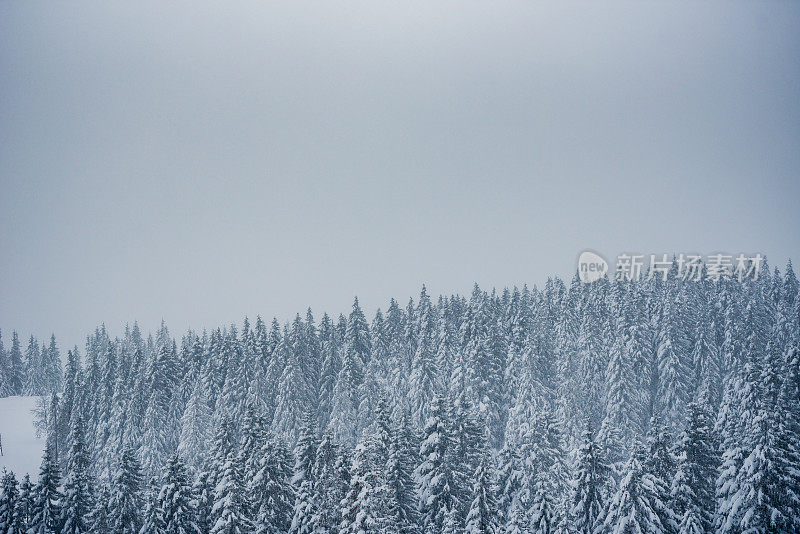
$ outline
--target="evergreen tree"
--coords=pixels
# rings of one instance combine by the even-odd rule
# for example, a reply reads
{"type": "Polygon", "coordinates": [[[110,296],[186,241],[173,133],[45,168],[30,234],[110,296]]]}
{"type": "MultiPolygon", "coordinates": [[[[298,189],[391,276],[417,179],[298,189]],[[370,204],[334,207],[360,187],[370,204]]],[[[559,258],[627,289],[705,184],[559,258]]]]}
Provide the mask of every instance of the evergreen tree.
{"type": "Polygon", "coordinates": [[[413,473],[416,461],[416,455],[413,450],[414,445],[412,436],[405,417],[402,417],[398,427],[390,438],[386,468],[387,485],[391,498],[395,503],[399,530],[403,534],[414,534],[418,533],[419,517],[416,500],[416,490],[414,486],[413,473]]]}
{"type": "Polygon", "coordinates": [[[633,454],[626,467],[627,472],[622,480],[616,493],[610,501],[602,524],[605,531],[615,534],[640,534],[665,533],[669,527],[662,524],[659,513],[667,506],[659,498],[661,491],[658,480],[644,470],[637,458],[638,454],[633,454]]]}
{"type": "Polygon", "coordinates": [[[358,414],[362,399],[362,385],[364,381],[365,372],[371,356],[371,343],[369,329],[364,314],[355,298],[352,311],[347,321],[341,370],[339,372],[333,395],[333,411],[328,427],[336,440],[351,447],[355,443],[361,429],[358,423],[358,414]]]}
{"type": "Polygon", "coordinates": [[[193,498],[191,506],[194,510],[195,514],[195,524],[197,531],[201,534],[209,534],[213,525],[213,516],[214,494],[210,481],[212,477],[208,471],[201,471],[198,475],[192,487],[192,492],[193,498]]]}
{"type": "Polygon", "coordinates": [[[85,440],[83,416],[77,413],[71,432],[71,445],[68,456],[66,474],[64,481],[64,498],[62,510],[63,518],[63,524],[62,533],[67,534],[83,534],[89,532],[90,526],[88,520],[94,504],[93,481],[89,472],[90,464],[90,455],[85,440]]]}
{"type": "Polygon", "coordinates": [[[436,341],[435,336],[436,325],[434,311],[424,286],[423,286],[416,314],[417,322],[415,329],[417,333],[416,348],[411,365],[410,388],[409,394],[413,419],[418,424],[423,424],[427,417],[427,410],[434,396],[438,372],[436,364],[436,341]]]}
{"type": "Polygon", "coordinates": [[[38,341],[31,335],[25,354],[25,359],[23,375],[23,394],[30,396],[39,396],[44,393],[45,385],[45,377],[42,366],[42,355],[40,351],[38,341]]]}
{"type": "Polygon", "coordinates": [[[594,441],[591,427],[587,421],[582,444],[579,450],[573,485],[574,491],[571,501],[571,513],[573,525],[576,531],[582,534],[590,534],[594,532],[602,517],[605,507],[610,469],[604,462],[602,455],[602,451],[594,441]]]}
{"type": "Polygon", "coordinates": [[[676,470],[676,461],[672,452],[672,438],[666,425],[656,416],[652,418],[650,429],[647,436],[647,453],[642,462],[643,469],[653,477],[655,489],[658,493],[656,500],[664,505],[656,510],[666,533],[676,532],[677,528],[677,522],[681,518],[676,518],[671,506],[670,485],[675,476],[676,470]]]}
{"type": "Polygon", "coordinates": [[[398,518],[390,502],[382,460],[380,456],[378,440],[372,435],[367,435],[355,448],[351,470],[350,487],[342,502],[342,521],[340,530],[341,534],[380,533],[399,532],[398,518]]]}
{"type": "MultiPolygon", "coordinates": [[[[497,530],[496,516],[497,518],[496,504],[493,493],[490,478],[489,468],[483,461],[477,469],[474,477],[473,496],[467,517],[464,532],[467,534],[494,534],[497,530]]],[[[536,510],[544,512],[543,507],[536,510]]]]}
{"type": "Polygon", "coordinates": [[[20,485],[19,497],[17,501],[16,514],[16,522],[19,533],[26,534],[33,525],[33,516],[34,488],[31,482],[29,475],[25,474],[20,485]]]}
{"type": "Polygon", "coordinates": [[[210,534],[238,534],[250,531],[251,525],[250,519],[247,515],[248,505],[244,489],[242,470],[238,456],[230,453],[221,463],[222,469],[217,478],[214,493],[215,500],[212,513],[216,519],[210,534]]]}
{"type": "MultiPolygon", "coordinates": [[[[157,498],[157,506],[160,526],[158,530],[159,534],[192,534],[197,531],[192,504],[192,493],[185,467],[179,455],[174,454],[169,461],[163,479],[164,480],[157,498]]],[[[242,532],[234,530],[218,530],[216,525],[212,532],[242,532]]]]}
{"type": "Polygon", "coordinates": [[[140,464],[135,450],[130,445],[123,450],[119,463],[118,470],[111,489],[109,527],[116,534],[138,534],[142,526],[142,512],[144,504],[141,492],[142,477],[140,464]]]}
{"type": "Polygon", "coordinates": [[[0,533],[5,534],[20,534],[17,510],[19,495],[19,491],[18,482],[13,472],[9,472],[3,469],[2,476],[0,480],[0,533]]]}
{"type": "Polygon", "coordinates": [[[330,434],[326,432],[318,446],[312,472],[313,484],[313,511],[311,521],[313,531],[317,534],[338,533],[342,518],[341,505],[349,485],[349,474],[346,460],[338,446],[334,443],[330,434]]]}
{"type": "Polygon", "coordinates": [[[258,457],[258,471],[249,483],[249,494],[257,506],[256,512],[255,529],[255,534],[287,533],[291,524],[294,501],[294,492],[291,485],[292,473],[291,455],[281,440],[269,434],[262,444],[258,457]]]}
{"type": "Polygon", "coordinates": [[[13,330],[11,348],[8,354],[8,362],[7,389],[9,395],[19,395],[23,394],[24,382],[24,369],[23,358],[21,350],[19,338],[17,332],[13,330]]]}
{"type": "Polygon", "coordinates": [[[106,534],[110,532],[110,518],[111,512],[110,505],[111,493],[109,488],[105,483],[101,483],[95,491],[96,495],[94,502],[94,506],[89,516],[88,521],[90,525],[90,532],[98,534],[106,534]]]}
{"type": "Polygon", "coordinates": [[[54,534],[61,531],[61,508],[62,496],[59,489],[61,480],[59,468],[52,452],[54,445],[50,441],[45,449],[40,469],[38,482],[34,493],[29,534],[54,534]]]}
{"type": "Polygon", "coordinates": [[[203,447],[209,441],[211,425],[211,410],[203,382],[199,377],[195,383],[181,419],[181,430],[178,451],[181,456],[186,459],[188,465],[197,469],[202,463],[204,452],[203,447]]]}
{"type": "Polygon", "coordinates": [[[686,534],[712,532],[714,519],[714,486],[717,465],[716,448],[706,411],[694,401],[687,406],[688,415],[686,427],[680,437],[678,447],[678,464],[677,471],[672,483],[671,492],[672,500],[679,523],[679,533],[686,534]]]}
{"type": "Polygon", "coordinates": [[[530,513],[530,523],[529,532],[537,534],[550,534],[555,531],[555,525],[556,519],[554,516],[552,500],[552,491],[546,481],[544,476],[540,474],[537,478],[532,505],[530,513]]]}
{"type": "Polygon", "coordinates": [[[10,386],[10,363],[8,359],[8,356],[4,347],[2,339],[2,332],[0,329],[0,398],[11,395],[10,386]]]}
{"type": "Polygon", "coordinates": [[[423,530],[427,533],[441,531],[448,511],[458,506],[453,491],[453,470],[450,464],[452,441],[448,427],[447,417],[448,413],[447,404],[443,398],[436,396],[433,401],[429,416],[424,429],[420,452],[421,463],[416,470],[418,484],[419,506],[423,530]]]}
{"type": "Polygon", "coordinates": [[[307,413],[295,449],[295,463],[292,484],[296,490],[292,521],[289,533],[294,534],[311,534],[313,530],[313,520],[316,512],[314,504],[315,499],[313,471],[318,445],[314,423],[316,418],[307,413]]]}

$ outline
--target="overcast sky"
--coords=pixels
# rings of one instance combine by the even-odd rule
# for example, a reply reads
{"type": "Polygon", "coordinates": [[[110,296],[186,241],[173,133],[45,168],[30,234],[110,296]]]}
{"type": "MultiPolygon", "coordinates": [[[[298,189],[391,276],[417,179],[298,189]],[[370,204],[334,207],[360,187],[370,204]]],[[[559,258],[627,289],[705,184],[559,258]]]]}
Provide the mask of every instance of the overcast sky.
{"type": "Polygon", "coordinates": [[[50,2],[0,1],[0,325],[7,348],[12,330],[43,337],[54,331],[65,349],[103,321],[114,335],[132,320],[151,330],[164,318],[175,333],[241,321],[245,315],[287,320],[310,305],[317,314],[347,312],[356,293],[370,316],[393,295],[404,302],[426,282],[432,293],[468,292],[475,280],[484,287],[543,283],[549,275],[571,276],[579,251],[591,247],[612,260],[618,252],[762,252],[782,268],[788,257],[800,260],[800,3],[796,2],[475,2],[471,1],[365,2],[50,2]]]}

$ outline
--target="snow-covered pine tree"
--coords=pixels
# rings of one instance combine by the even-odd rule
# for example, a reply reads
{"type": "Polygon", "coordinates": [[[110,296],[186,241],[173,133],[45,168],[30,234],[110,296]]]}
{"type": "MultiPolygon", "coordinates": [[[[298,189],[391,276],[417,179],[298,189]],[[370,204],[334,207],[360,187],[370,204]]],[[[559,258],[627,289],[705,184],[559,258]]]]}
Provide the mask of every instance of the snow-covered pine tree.
{"type": "Polygon", "coordinates": [[[135,449],[130,445],[123,449],[111,490],[109,511],[110,515],[108,523],[112,533],[119,534],[138,534],[142,526],[142,514],[144,503],[141,492],[142,479],[140,463],[135,449]]]}
{"type": "Polygon", "coordinates": [[[478,416],[475,412],[466,394],[462,394],[453,407],[450,418],[450,427],[449,431],[451,446],[447,452],[446,462],[452,469],[452,491],[459,514],[459,520],[463,523],[466,518],[473,496],[474,477],[481,463],[484,462],[489,450],[486,425],[478,422],[478,416]]]}
{"type": "Polygon", "coordinates": [[[714,497],[717,462],[717,447],[711,431],[708,412],[696,402],[690,402],[687,407],[688,412],[686,426],[680,436],[677,449],[678,461],[677,470],[671,486],[671,500],[679,526],[679,534],[698,534],[713,531],[715,502],[714,497]]]}
{"type": "Polygon", "coordinates": [[[19,534],[17,516],[17,502],[19,498],[19,491],[18,482],[13,472],[6,471],[4,468],[0,477],[0,531],[4,534],[19,534]]]}
{"type": "Polygon", "coordinates": [[[326,428],[331,415],[334,390],[338,375],[341,369],[341,348],[338,342],[334,325],[328,315],[324,314],[320,323],[319,334],[322,363],[319,380],[318,393],[319,397],[318,418],[319,428],[326,428]]]}
{"type": "Polygon", "coordinates": [[[210,437],[211,431],[211,409],[203,381],[199,376],[195,381],[192,391],[181,419],[181,428],[178,449],[178,453],[185,459],[188,466],[193,469],[199,469],[205,454],[204,448],[210,437]]]}
{"type": "Polygon", "coordinates": [[[338,375],[333,395],[333,411],[328,425],[328,429],[337,441],[347,446],[354,445],[361,430],[358,420],[359,407],[362,401],[361,396],[365,372],[371,356],[371,343],[369,329],[365,316],[359,305],[357,297],[355,298],[352,311],[347,321],[342,361],[342,365],[338,375]]]}
{"type": "Polygon", "coordinates": [[[399,533],[398,518],[391,504],[385,476],[385,460],[380,453],[380,442],[374,434],[366,434],[356,446],[350,470],[350,481],[349,488],[342,502],[342,520],[340,528],[340,534],[379,533],[399,533]]]}
{"type": "Polygon", "coordinates": [[[90,454],[85,440],[83,416],[79,412],[74,418],[71,435],[71,445],[67,459],[67,466],[64,481],[64,496],[62,510],[62,534],[84,534],[90,532],[90,526],[88,520],[94,504],[94,482],[89,472],[90,466],[90,454]]]}
{"type": "MultiPolygon", "coordinates": [[[[795,528],[795,518],[797,514],[792,502],[798,478],[798,465],[794,457],[796,448],[795,435],[788,431],[791,411],[797,409],[796,400],[789,405],[782,404],[786,398],[781,395],[782,385],[786,371],[784,358],[767,358],[750,369],[762,368],[760,375],[748,374],[749,380],[758,380],[752,387],[758,396],[750,402],[756,403],[755,417],[748,422],[744,439],[746,455],[735,477],[736,492],[733,501],[727,508],[728,513],[723,527],[733,530],[737,528],[749,533],[788,532],[795,528]]],[[[759,357],[751,353],[751,358],[759,357]]]]}
{"type": "Polygon", "coordinates": [[[465,534],[493,534],[498,530],[496,502],[490,477],[490,467],[487,463],[487,459],[484,459],[479,465],[475,473],[472,494],[472,499],[466,519],[464,530],[465,534]]]}
{"type": "Polygon", "coordinates": [[[26,534],[33,525],[33,511],[34,489],[29,476],[26,472],[19,486],[19,498],[18,496],[15,515],[16,523],[16,527],[21,534],[26,534]]]}
{"type": "Polygon", "coordinates": [[[144,417],[144,434],[142,438],[143,450],[143,467],[145,474],[152,476],[159,472],[170,451],[174,451],[177,446],[177,433],[172,431],[178,423],[178,414],[173,413],[172,398],[178,384],[177,378],[176,359],[166,326],[162,323],[157,350],[150,367],[150,384],[149,388],[150,395],[144,417]],[[174,414],[175,420],[171,420],[174,414]]]}
{"type": "MultiPolygon", "coordinates": [[[[145,501],[145,507],[143,511],[143,525],[139,534],[150,533],[158,533],[163,532],[164,524],[162,510],[159,508],[158,497],[161,488],[157,477],[152,477],[147,485],[145,501]]],[[[208,534],[208,531],[205,531],[200,534],[208,534]]]]}
{"type": "Polygon", "coordinates": [[[9,378],[10,374],[10,364],[8,360],[8,356],[4,347],[2,337],[2,330],[0,330],[0,398],[10,396],[10,390],[9,378]]]}
{"type": "MultiPolygon", "coordinates": [[[[303,368],[301,360],[292,348],[294,344],[294,339],[287,325],[283,332],[283,336],[279,344],[275,349],[274,358],[282,361],[283,367],[277,392],[275,416],[273,422],[273,427],[278,435],[282,436],[289,441],[294,441],[297,437],[301,424],[302,417],[311,409],[310,402],[310,394],[311,388],[307,381],[307,374],[303,368]]],[[[299,335],[300,327],[297,325],[295,334],[299,335]]]]}
{"type": "Polygon", "coordinates": [[[23,394],[30,396],[39,396],[43,394],[45,386],[44,381],[44,375],[42,367],[41,354],[38,342],[33,336],[30,336],[28,346],[25,352],[25,356],[23,376],[23,394]]]}
{"type": "Polygon", "coordinates": [[[311,527],[316,534],[336,534],[341,526],[342,516],[341,505],[349,486],[349,468],[348,463],[339,446],[334,443],[331,434],[324,433],[317,449],[312,471],[313,487],[313,501],[311,523],[311,527]]]}
{"type": "Polygon", "coordinates": [[[110,524],[109,520],[111,511],[110,507],[111,491],[107,484],[101,482],[98,486],[95,491],[96,496],[93,508],[90,513],[88,521],[90,525],[90,532],[95,533],[108,533],[110,528],[110,524]]]}
{"type": "Polygon", "coordinates": [[[498,517],[505,532],[512,534],[518,534],[528,526],[528,512],[530,508],[530,495],[523,491],[524,475],[516,445],[507,441],[507,443],[499,453],[495,483],[497,501],[498,517]]]}
{"type": "Polygon", "coordinates": [[[787,521],[791,529],[800,532],[800,348],[790,346],[786,351],[785,357],[786,373],[776,405],[780,415],[780,426],[778,430],[778,447],[781,451],[781,469],[783,477],[782,485],[786,493],[783,501],[788,511],[787,521]]]}
{"type": "Polygon", "coordinates": [[[415,344],[416,348],[411,365],[411,370],[409,396],[410,408],[413,420],[419,427],[426,421],[430,405],[436,390],[436,384],[438,377],[438,372],[436,358],[436,316],[425,287],[423,286],[416,312],[417,325],[413,328],[417,335],[415,344]]]}
{"type": "Polygon", "coordinates": [[[616,308],[614,312],[614,336],[610,351],[610,355],[605,378],[608,389],[605,414],[597,437],[609,452],[608,457],[609,462],[619,466],[631,453],[624,447],[640,434],[640,419],[641,407],[633,364],[642,359],[642,355],[636,352],[642,350],[639,341],[638,326],[630,321],[620,280],[612,285],[616,297],[612,303],[616,308]]]}
{"type": "Polygon", "coordinates": [[[215,520],[210,534],[240,534],[251,531],[252,525],[251,519],[248,515],[248,502],[244,491],[243,468],[234,448],[225,457],[216,459],[217,464],[221,467],[217,474],[214,492],[214,504],[212,514],[215,520]]]}
{"type": "Polygon", "coordinates": [[[536,476],[533,500],[529,515],[529,525],[528,529],[531,534],[550,534],[555,532],[556,522],[557,518],[554,515],[554,507],[552,501],[552,490],[545,475],[541,473],[536,476]]]}
{"type": "Polygon", "coordinates": [[[582,444],[578,450],[570,512],[573,527],[579,534],[592,534],[602,521],[608,494],[608,487],[611,470],[604,460],[602,448],[595,442],[591,425],[587,419],[583,437],[582,444]]]}
{"type": "Polygon", "coordinates": [[[306,413],[295,448],[295,457],[294,474],[292,478],[292,484],[295,489],[295,498],[291,525],[289,530],[290,534],[312,534],[315,509],[314,477],[313,475],[318,445],[315,423],[316,419],[312,413],[306,413]]]}
{"type": "Polygon", "coordinates": [[[213,525],[213,521],[214,489],[210,482],[211,474],[205,470],[199,473],[196,478],[192,487],[192,493],[193,497],[191,505],[195,513],[195,525],[199,534],[209,534],[213,525]]]}
{"type": "Polygon", "coordinates": [[[236,462],[239,467],[244,491],[243,495],[244,515],[253,521],[257,515],[261,503],[252,492],[248,491],[248,486],[255,478],[261,469],[261,453],[268,439],[266,418],[256,406],[254,402],[250,402],[245,409],[244,420],[242,425],[241,436],[236,462]]]}
{"type": "Polygon", "coordinates": [[[458,508],[458,503],[454,494],[453,466],[449,463],[452,456],[453,441],[450,433],[448,404],[445,398],[437,395],[433,399],[429,417],[424,428],[422,442],[420,446],[420,463],[415,471],[418,485],[419,509],[424,532],[438,532],[442,530],[446,514],[453,508],[458,508]]]}
{"type": "Polygon", "coordinates": [[[415,446],[408,423],[408,417],[402,416],[397,426],[391,434],[388,450],[388,459],[386,465],[386,476],[391,498],[394,502],[397,510],[398,526],[401,534],[417,534],[419,530],[419,515],[417,507],[417,499],[413,476],[417,455],[413,449],[415,446]]]}
{"type": "Polygon", "coordinates": [[[664,505],[657,509],[665,534],[674,533],[677,529],[677,522],[681,518],[677,518],[671,506],[670,486],[676,472],[676,460],[672,451],[673,440],[668,427],[658,416],[654,416],[651,420],[647,438],[647,453],[642,459],[642,466],[645,472],[653,477],[654,486],[658,494],[656,500],[664,505]]]}
{"type": "Polygon", "coordinates": [[[45,449],[39,473],[39,478],[34,493],[29,534],[54,534],[60,532],[62,515],[61,510],[62,496],[59,489],[61,481],[59,468],[52,451],[54,447],[52,440],[45,449]]]}
{"type": "MultiPolygon", "coordinates": [[[[175,453],[168,462],[163,478],[162,486],[157,498],[157,507],[161,525],[158,530],[158,534],[194,534],[197,530],[195,522],[195,512],[192,506],[192,492],[184,464],[179,455],[175,453]]],[[[243,531],[212,530],[212,532],[239,533],[243,531]]]]}
{"type": "Polygon", "coordinates": [[[13,330],[11,347],[8,353],[7,390],[9,395],[19,395],[23,393],[24,383],[24,364],[18,334],[13,330]]]}
{"type": "Polygon", "coordinates": [[[602,525],[603,531],[612,534],[662,534],[670,532],[669,527],[662,524],[659,513],[667,506],[660,500],[659,496],[662,492],[657,479],[643,469],[637,457],[644,454],[640,451],[636,451],[631,457],[626,467],[626,473],[620,483],[617,491],[609,502],[602,525]]]}
{"type": "Polygon", "coordinates": [[[282,440],[268,433],[264,440],[258,455],[258,471],[248,483],[248,493],[256,505],[255,525],[254,534],[261,534],[285,533],[289,531],[294,503],[294,491],[291,484],[292,474],[292,460],[291,455],[282,440]]]}

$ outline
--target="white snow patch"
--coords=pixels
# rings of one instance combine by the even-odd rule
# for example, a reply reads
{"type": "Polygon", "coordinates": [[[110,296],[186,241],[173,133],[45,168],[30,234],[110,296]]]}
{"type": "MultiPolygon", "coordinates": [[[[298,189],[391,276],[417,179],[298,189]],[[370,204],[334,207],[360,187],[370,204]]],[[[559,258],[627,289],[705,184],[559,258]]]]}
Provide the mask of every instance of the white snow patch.
{"type": "Polygon", "coordinates": [[[0,471],[4,468],[15,473],[19,481],[25,473],[30,474],[32,480],[37,479],[45,442],[44,437],[38,437],[34,425],[34,410],[40,397],[27,397],[16,396],[0,398],[0,439],[2,439],[2,446],[3,456],[0,456],[0,471]]]}

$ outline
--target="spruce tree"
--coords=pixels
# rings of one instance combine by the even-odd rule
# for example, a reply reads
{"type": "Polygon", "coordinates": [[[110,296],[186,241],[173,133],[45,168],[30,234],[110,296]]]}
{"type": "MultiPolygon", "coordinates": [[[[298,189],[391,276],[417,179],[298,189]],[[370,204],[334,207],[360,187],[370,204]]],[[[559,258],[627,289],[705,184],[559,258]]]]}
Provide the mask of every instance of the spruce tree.
{"type": "Polygon", "coordinates": [[[266,436],[258,455],[258,471],[249,483],[249,494],[257,506],[255,520],[255,534],[287,533],[291,524],[294,501],[294,492],[291,485],[292,473],[291,455],[282,441],[271,434],[266,436]]]}
{"type": "Polygon", "coordinates": [[[544,476],[540,474],[537,479],[534,491],[532,506],[530,512],[530,520],[529,531],[533,534],[550,534],[555,532],[555,520],[552,499],[552,491],[544,476]]]}
{"type": "Polygon", "coordinates": [[[439,532],[443,527],[446,514],[453,508],[459,507],[454,494],[453,467],[450,463],[453,444],[449,428],[447,403],[442,397],[435,396],[423,433],[423,438],[420,448],[421,464],[417,467],[416,474],[418,483],[419,511],[424,532],[439,532]]]}
{"type": "Polygon", "coordinates": [[[399,529],[402,534],[417,534],[419,527],[419,515],[416,500],[416,490],[414,486],[413,474],[416,455],[412,449],[414,445],[406,417],[402,417],[398,427],[392,432],[388,449],[388,456],[386,468],[387,485],[391,498],[395,503],[399,529]]]}
{"type": "Polygon", "coordinates": [[[671,496],[681,534],[692,534],[696,532],[711,532],[713,528],[715,501],[714,500],[714,484],[716,476],[717,462],[716,447],[706,411],[696,402],[691,402],[687,407],[687,421],[686,426],[680,437],[677,450],[678,456],[677,471],[671,486],[671,496]]]}
{"type": "Polygon", "coordinates": [[[594,440],[591,427],[587,420],[583,436],[582,445],[578,451],[570,513],[574,529],[581,534],[590,534],[594,532],[604,513],[607,495],[607,489],[611,470],[604,461],[601,449],[594,440]]]}
{"type": "Polygon", "coordinates": [[[19,395],[23,394],[24,382],[24,369],[23,358],[18,335],[16,331],[12,331],[12,342],[10,350],[8,354],[8,364],[7,389],[9,395],[19,395]]]}
{"type": "MultiPolygon", "coordinates": [[[[174,454],[168,462],[161,489],[157,498],[157,505],[161,526],[158,530],[159,534],[194,534],[197,529],[194,519],[195,514],[192,505],[192,493],[185,467],[179,455],[174,454]]],[[[242,531],[211,530],[214,532],[238,533],[242,531]]]]}
{"type": "Polygon", "coordinates": [[[662,524],[659,512],[667,506],[660,500],[661,489],[656,478],[644,471],[638,458],[639,454],[635,453],[628,462],[625,475],[619,484],[619,488],[609,503],[602,525],[605,531],[616,534],[639,534],[662,533],[670,532],[669,527],[662,524]]]}
{"type": "Polygon", "coordinates": [[[349,465],[340,448],[335,444],[331,435],[327,431],[318,446],[312,472],[313,486],[313,500],[311,524],[315,534],[338,533],[342,518],[342,503],[349,486],[349,465]]]}
{"type": "Polygon", "coordinates": [[[14,473],[3,469],[2,476],[0,479],[0,533],[7,534],[20,534],[17,513],[17,509],[19,497],[19,491],[18,482],[14,473]]]}
{"type": "Polygon", "coordinates": [[[25,474],[20,484],[19,496],[16,509],[16,523],[20,533],[27,533],[29,529],[33,526],[33,502],[35,497],[34,492],[34,488],[31,482],[29,475],[25,474]]]}
{"type": "Polygon", "coordinates": [[[341,534],[358,534],[364,532],[386,533],[399,532],[398,518],[391,505],[388,488],[385,477],[384,463],[379,451],[379,443],[374,435],[366,435],[356,446],[350,471],[351,476],[349,488],[342,502],[342,521],[340,529],[341,534]]]}
{"type": "Polygon", "coordinates": [[[76,414],[71,434],[71,446],[68,454],[66,474],[64,481],[64,498],[62,511],[63,517],[63,526],[62,533],[67,534],[83,534],[89,532],[90,527],[88,519],[94,504],[94,483],[89,472],[91,458],[86,444],[83,418],[82,414],[76,414]]]}
{"type": "Polygon", "coordinates": [[[316,512],[315,508],[314,479],[313,472],[317,449],[317,441],[315,425],[315,419],[312,414],[306,414],[295,449],[295,463],[292,484],[296,490],[291,524],[289,532],[293,534],[311,534],[313,530],[313,521],[316,512]]]}
{"type": "Polygon", "coordinates": [[[61,510],[62,496],[59,489],[61,481],[59,467],[53,456],[52,450],[54,446],[51,441],[45,449],[40,469],[38,482],[34,493],[29,534],[54,534],[61,531],[61,521],[62,515],[61,510]]]}
{"type": "Polygon", "coordinates": [[[250,531],[252,524],[248,512],[248,505],[244,489],[244,482],[242,472],[243,468],[237,455],[229,454],[221,463],[222,469],[217,478],[214,493],[215,502],[212,511],[215,521],[210,534],[239,534],[250,531]]]}
{"type": "Polygon", "coordinates": [[[141,492],[142,477],[140,464],[135,449],[129,445],[123,451],[119,463],[117,473],[112,485],[111,491],[109,524],[112,532],[116,534],[138,534],[142,526],[142,514],[144,503],[141,492]]]}
{"type": "Polygon", "coordinates": [[[496,503],[490,478],[490,469],[484,460],[479,465],[475,473],[472,494],[473,495],[467,516],[464,530],[465,534],[494,534],[497,530],[497,516],[496,503]]]}

